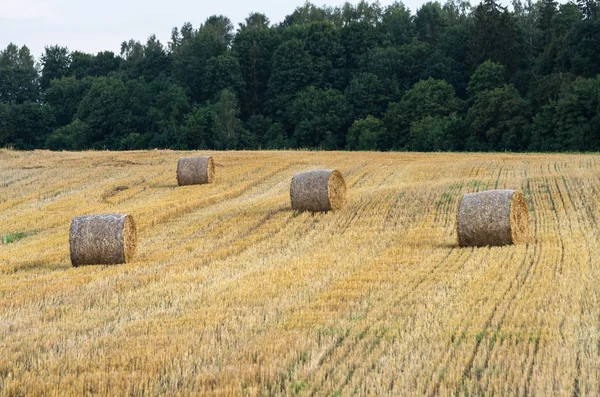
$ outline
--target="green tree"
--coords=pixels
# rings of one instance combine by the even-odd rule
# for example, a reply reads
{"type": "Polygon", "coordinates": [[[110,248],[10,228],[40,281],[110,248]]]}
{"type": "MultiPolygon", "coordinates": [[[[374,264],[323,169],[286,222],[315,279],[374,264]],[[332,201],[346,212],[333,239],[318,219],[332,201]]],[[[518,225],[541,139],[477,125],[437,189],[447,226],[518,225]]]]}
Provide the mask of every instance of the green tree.
{"type": "Polygon", "coordinates": [[[439,2],[427,2],[420,8],[417,11],[414,21],[417,33],[420,40],[433,45],[436,45],[443,34],[447,26],[446,16],[439,2]]]}
{"type": "Polygon", "coordinates": [[[152,81],[161,75],[168,76],[171,74],[172,59],[161,42],[157,39],[155,35],[151,35],[147,40],[146,44],[144,47],[143,60],[140,65],[137,65],[138,70],[136,72],[135,77],[143,76],[148,83],[152,81]]]}
{"type": "Polygon", "coordinates": [[[121,71],[129,78],[135,79],[143,76],[147,82],[151,82],[161,75],[168,77],[171,73],[172,59],[161,42],[157,39],[155,35],[151,35],[147,40],[145,46],[134,40],[125,41],[121,45],[121,56],[123,60],[121,64],[121,71]]]}
{"type": "Polygon", "coordinates": [[[417,121],[411,123],[407,147],[416,151],[449,151],[458,149],[462,149],[461,140],[463,132],[466,128],[464,120],[455,113],[448,116],[441,117],[437,116],[426,116],[417,121]]]}
{"type": "Polygon", "coordinates": [[[600,18],[588,20],[579,23],[574,28],[570,30],[565,39],[564,46],[560,53],[560,57],[559,62],[563,69],[579,76],[586,77],[595,77],[600,71],[600,33],[600,18]]]}
{"type": "Polygon", "coordinates": [[[246,24],[241,26],[233,41],[232,52],[238,60],[240,71],[246,87],[245,94],[240,97],[241,101],[242,114],[247,117],[262,114],[264,110],[264,105],[268,82],[271,71],[271,59],[279,44],[279,36],[274,29],[268,29],[268,18],[261,14],[252,14],[246,20],[246,24]]]}
{"type": "Polygon", "coordinates": [[[304,41],[305,49],[310,56],[314,75],[314,85],[323,88],[330,88],[343,89],[345,84],[343,67],[345,62],[339,29],[336,29],[332,22],[320,22],[308,25],[304,41]]]}
{"type": "Polygon", "coordinates": [[[67,48],[56,45],[54,46],[46,46],[44,54],[41,57],[42,70],[41,71],[40,84],[42,89],[47,89],[50,85],[50,81],[54,79],[58,79],[69,74],[69,69],[71,61],[71,56],[67,48]]]}
{"type": "Polygon", "coordinates": [[[18,47],[14,44],[10,43],[5,50],[0,51],[0,103],[8,103],[13,102],[19,104],[28,101],[39,101],[40,93],[38,82],[38,73],[34,65],[34,59],[26,46],[18,47]]]}
{"type": "Polygon", "coordinates": [[[270,25],[270,21],[268,17],[264,14],[252,12],[245,20],[245,23],[239,23],[240,30],[247,29],[247,28],[254,29],[268,29],[270,25]]]}
{"type": "Polygon", "coordinates": [[[529,142],[529,126],[530,114],[528,101],[522,98],[513,85],[506,85],[500,88],[482,91],[475,97],[475,101],[468,111],[467,119],[472,134],[468,139],[467,150],[507,150],[516,151],[528,146],[529,142]]]}
{"type": "Polygon", "coordinates": [[[346,99],[352,110],[352,119],[363,119],[370,115],[378,116],[382,114],[388,101],[384,85],[377,76],[371,73],[361,73],[354,76],[354,77],[346,89],[345,93],[346,99]]]}
{"type": "Polygon", "coordinates": [[[68,72],[68,76],[73,76],[79,79],[86,77],[95,77],[106,76],[110,73],[118,70],[121,64],[122,58],[118,57],[111,51],[106,51],[100,52],[96,55],[84,53],[77,51],[71,52],[71,61],[68,72]]]}
{"type": "Polygon", "coordinates": [[[600,150],[600,76],[593,79],[578,78],[570,88],[570,89],[563,94],[556,104],[554,119],[554,126],[557,141],[561,143],[562,149],[570,150],[591,151],[596,151],[600,150]]]}
{"type": "Polygon", "coordinates": [[[569,88],[575,79],[575,75],[567,73],[553,73],[546,76],[533,76],[529,93],[529,98],[532,108],[535,112],[539,111],[543,106],[551,102],[558,100],[559,96],[569,88]]]}
{"type": "Polygon", "coordinates": [[[272,64],[272,72],[268,83],[267,98],[267,106],[276,120],[280,120],[285,110],[298,94],[301,91],[313,82],[315,78],[311,57],[304,48],[304,44],[300,40],[294,39],[284,43],[278,48],[274,54],[272,64]]]}
{"type": "Polygon", "coordinates": [[[48,106],[28,101],[20,104],[14,103],[8,103],[0,104],[0,147],[11,145],[17,149],[26,150],[30,150],[43,147],[48,136],[51,132],[54,126],[54,119],[51,110],[48,106]]]}
{"type": "MultiPolygon", "coordinates": [[[[579,24],[583,16],[575,4],[570,3],[560,5],[559,9],[554,14],[550,23],[542,29],[544,37],[540,42],[543,48],[533,67],[528,96],[532,104],[532,109],[537,112],[545,105],[557,100],[559,96],[574,80],[577,76],[569,72],[571,67],[569,59],[561,55],[565,48],[567,35],[573,28],[579,24]]],[[[551,14],[551,4],[543,3],[547,14],[551,14]]]]}
{"type": "Polygon", "coordinates": [[[600,76],[595,79],[589,79],[579,78],[567,89],[561,92],[560,96],[542,107],[541,111],[534,117],[532,127],[531,150],[553,151],[565,150],[580,151],[600,151],[600,76]]]}
{"type": "Polygon", "coordinates": [[[186,114],[191,111],[191,106],[183,88],[168,79],[162,80],[158,79],[149,87],[151,98],[151,104],[148,110],[145,122],[147,126],[145,130],[140,133],[136,131],[140,136],[135,143],[144,146],[171,148],[187,148],[190,146],[186,146],[179,147],[175,145],[182,143],[178,135],[179,129],[184,122],[186,114]]]}
{"type": "Polygon", "coordinates": [[[512,0],[513,6],[513,14],[516,21],[518,41],[522,49],[522,57],[519,64],[520,72],[525,72],[539,51],[535,42],[539,33],[538,27],[539,23],[541,0],[534,4],[532,0],[525,0],[523,5],[522,0],[512,0]]]}
{"type": "MultiPolygon", "coordinates": [[[[244,140],[245,133],[242,122],[239,118],[240,112],[237,99],[234,93],[228,89],[224,89],[221,93],[218,100],[213,106],[213,144],[215,148],[221,150],[225,149],[229,150],[239,148],[240,142],[244,140]]],[[[242,142],[243,144],[248,142],[242,142]]]]}
{"type": "Polygon", "coordinates": [[[540,26],[539,55],[535,62],[533,71],[536,76],[544,76],[556,72],[563,73],[569,70],[571,66],[567,55],[561,58],[561,54],[566,46],[567,34],[577,26],[579,25],[583,17],[580,11],[576,5],[572,3],[563,4],[559,6],[558,12],[552,12],[553,2],[544,3],[541,13],[540,26]],[[553,19],[547,21],[551,15],[553,19]]]}
{"type": "Polygon", "coordinates": [[[291,14],[285,17],[284,21],[282,25],[287,27],[295,25],[307,25],[316,22],[323,22],[328,20],[328,14],[325,10],[314,5],[307,1],[303,6],[297,7],[295,11],[291,14]]]}
{"type": "Polygon", "coordinates": [[[363,73],[368,73],[376,76],[383,85],[385,94],[391,100],[399,100],[403,92],[419,80],[422,69],[419,61],[410,56],[404,47],[403,49],[393,47],[377,47],[363,56],[360,62],[360,71],[363,73]],[[417,62],[417,65],[411,64],[411,60],[417,62]]]}
{"type": "Polygon", "coordinates": [[[398,46],[410,43],[416,35],[415,28],[410,11],[400,2],[394,2],[394,3],[385,8],[382,19],[381,28],[386,37],[386,40],[392,44],[398,46]]]}
{"type": "Polygon", "coordinates": [[[407,145],[411,123],[418,121],[427,116],[435,116],[442,117],[459,112],[462,106],[461,102],[456,96],[453,87],[446,82],[430,78],[415,84],[411,90],[407,91],[400,102],[390,103],[384,118],[388,133],[386,138],[385,147],[397,149],[403,148],[407,145]]]}
{"type": "Polygon", "coordinates": [[[483,91],[498,88],[504,86],[506,83],[506,68],[502,65],[489,60],[479,65],[479,66],[472,75],[467,86],[467,91],[470,96],[474,96],[483,91]]]}
{"type": "Polygon", "coordinates": [[[185,24],[181,31],[182,37],[181,44],[177,46],[173,54],[173,69],[172,74],[176,81],[189,92],[192,101],[197,102],[203,101],[203,90],[204,77],[206,65],[209,59],[225,54],[230,46],[233,35],[233,27],[227,18],[214,16],[207,19],[204,25],[194,32],[190,24],[185,24]]]}
{"type": "Polygon", "coordinates": [[[538,23],[538,28],[542,36],[540,40],[540,44],[543,49],[551,40],[550,33],[553,26],[554,19],[558,11],[558,4],[556,0],[541,0],[542,3],[538,23]]]}
{"type": "Polygon", "coordinates": [[[421,80],[431,77],[439,79],[450,79],[461,80],[454,72],[451,67],[454,63],[452,59],[448,58],[428,44],[421,42],[415,41],[409,44],[399,47],[376,48],[364,56],[361,62],[362,71],[376,75],[384,85],[388,97],[392,100],[399,100],[405,91],[421,80]]]}
{"type": "Polygon", "coordinates": [[[596,0],[576,0],[577,3],[581,12],[587,20],[594,20],[600,18],[600,1],[596,0]]]}
{"type": "Polygon", "coordinates": [[[55,79],[50,82],[50,87],[44,92],[44,99],[51,107],[56,119],[57,125],[61,127],[71,123],[81,101],[84,97],[94,81],[93,78],[76,79],[75,77],[63,77],[60,79],[55,79]]]}
{"type": "Polygon", "coordinates": [[[515,17],[506,8],[502,8],[495,0],[485,0],[474,9],[473,16],[473,26],[468,44],[467,61],[471,70],[475,70],[477,66],[489,59],[495,62],[505,65],[509,73],[513,73],[517,70],[520,54],[520,45],[518,41],[518,36],[517,23],[515,17]]]}
{"type": "Polygon", "coordinates": [[[386,134],[385,124],[379,119],[370,115],[363,119],[356,120],[350,128],[348,132],[346,148],[350,150],[381,150],[385,149],[384,144],[384,138],[386,134]]]}
{"type": "Polygon", "coordinates": [[[358,70],[362,59],[370,50],[379,46],[385,36],[375,25],[366,21],[353,21],[341,28],[340,35],[340,40],[345,56],[345,68],[348,76],[358,70]]]}
{"type": "Polygon", "coordinates": [[[52,132],[48,137],[46,141],[46,147],[52,150],[58,151],[59,150],[70,150],[72,151],[85,149],[88,145],[89,127],[80,120],[76,119],[71,123],[59,128],[52,132]]]}
{"type": "Polygon", "coordinates": [[[384,10],[378,2],[372,2],[361,0],[355,5],[347,2],[342,5],[331,10],[329,14],[329,19],[338,27],[346,26],[352,23],[362,21],[371,25],[375,25],[381,22],[384,10]]]}
{"type": "Polygon", "coordinates": [[[210,42],[212,46],[212,53],[216,56],[226,52],[228,48],[230,48],[234,35],[234,28],[230,19],[222,15],[214,15],[209,17],[199,31],[204,30],[207,35],[212,39],[210,42]]]}
{"type": "Polygon", "coordinates": [[[424,68],[421,72],[420,79],[422,80],[432,78],[439,80],[444,80],[449,83],[455,88],[457,95],[464,96],[467,84],[465,69],[464,65],[461,64],[450,57],[444,54],[444,52],[438,49],[433,49],[424,68]]]}
{"type": "Polygon", "coordinates": [[[197,149],[206,149],[213,146],[212,145],[213,112],[210,106],[196,106],[189,113],[185,115],[185,120],[180,130],[178,144],[181,148],[194,150],[197,149]]]}
{"type": "Polygon", "coordinates": [[[246,123],[246,129],[250,137],[252,137],[252,141],[256,143],[256,148],[270,147],[269,138],[267,132],[272,128],[273,124],[272,120],[268,117],[261,115],[257,115],[255,116],[251,116],[246,123]]]}
{"type": "Polygon", "coordinates": [[[289,118],[294,126],[294,138],[298,147],[337,149],[345,146],[349,109],[343,94],[336,90],[331,89],[323,90],[311,86],[300,94],[294,101],[289,112],[289,118]]]}
{"type": "Polygon", "coordinates": [[[284,149],[291,148],[294,146],[292,141],[287,135],[284,125],[281,123],[274,123],[271,127],[267,132],[264,138],[265,145],[265,149],[284,149]]]}
{"type": "Polygon", "coordinates": [[[554,37],[560,37],[564,36],[573,28],[578,25],[583,17],[582,13],[580,11],[575,4],[571,3],[568,3],[559,5],[559,10],[558,14],[554,18],[552,24],[552,29],[554,37]]]}
{"type": "Polygon", "coordinates": [[[460,70],[465,73],[467,66],[467,44],[470,37],[470,21],[466,21],[455,25],[449,26],[439,38],[436,47],[440,51],[445,55],[450,58],[460,66],[460,70]]]}
{"type": "Polygon", "coordinates": [[[215,57],[213,57],[207,61],[204,72],[202,89],[203,93],[203,98],[207,100],[213,100],[220,94],[222,90],[227,88],[233,92],[238,96],[243,96],[245,91],[245,83],[243,79],[239,63],[236,57],[229,53],[215,57]]]}
{"type": "Polygon", "coordinates": [[[533,119],[532,126],[531,125],[532,134],[529,149],[535,151],[556,151],[561,149],[564,147],[563,143],[558,141],[556,134],[556,130],[554,122],[554,115],[556,112],[556,102],[551,102],[542,107],[541,111],[537,113],[533,119]]]}
{"type": "Polygon", "coordinates": [[[122,139],[132,133],[147,130],[147,112],[150,106],[150,94],[147,86],[143,80],[134,80],[124,81],[115,77],[101,78],[95,78],[91,86],[79,104],[76,117],[87,124],[90,130],[90,140],[94,148],[118,149],[122,139]]]}

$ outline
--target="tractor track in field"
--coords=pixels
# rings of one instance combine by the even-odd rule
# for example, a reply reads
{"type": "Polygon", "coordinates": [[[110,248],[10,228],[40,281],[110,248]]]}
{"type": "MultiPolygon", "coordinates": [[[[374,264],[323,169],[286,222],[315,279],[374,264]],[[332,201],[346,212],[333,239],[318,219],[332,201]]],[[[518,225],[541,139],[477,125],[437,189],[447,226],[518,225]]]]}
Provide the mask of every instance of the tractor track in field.
{"type": "Polygon", "coordinates": [[[202,209],[224,200],[230,200],[238,198],[251,189],[287,170],[292,168],[297,165],[294,163],[288,163],[287,165],[270,172],[265,175],[245,183],[242,187],[237,189],[232,193],[227,193],[217,194],[207,197],[202,197],[198,199],[189,200],[183,204],[173,206],[169,209],[161,212],[157,215],[153,217],[151,221],[142,221],[138,223],[138,231],[143,231],[146,229],[180,217],[202,209]]]}
{"type": "MultiPolygon", "coordinates": [[[[532,256],[528,267],[526,266],[527,260],[527,255],[525,255],[518,269],[525,269],[524,273],[520,272],[517,274],[495,306],[487,320],[480,334],[484,336],[477,340],[472,354],[467,364],[464,369],[463,374],[463,378],[471,378],[471,372],[473,368],[474,361],[479,351],[482,342],[487,339],[487,333],[491,326],[492,320],[495,318],[501,303],[504,308],[500,315],[497,325],[494,327],[498,330],[501,329],[507,314],[511,310],[514,303],[526,284],[531,281],[533,274],[541,256],[537,254],[537,251],[534,245],[532,256]],[[521,273],[524,277],[520,277],[521,273]],[[507,295],[511,295],[506,299],[507,295]]],[[[488,369],[489,358],[490,352],[487,352],[484,363],[483,370],[488,369]]]]}
{"type": "MultiPolygon", "coordinates": [[[[275,215],[282,211],[279,209],[269,211],[254,223],[248,226],[248,228],[237,234],[231,239],[224,239],[215,245],[211,246],[210,249],[201,254],[205,257],[209,257],[212,259],[217,259],[212,256],[215,253],[224,249],[229,246],[235,245],[253,235],[253,233],[267,227],[275,215]]],[[[174,253],[179,250],[184,245],[188,245],[197,241],[202,246],[202,241],[201,236],[196,238],[179,241],[167,251],[163,249],[152,253],[146,253],[140,256],[137,260],[151,260],[154,254],[159,253],[162,257],[167,253],[174,253]]],[[[285,229],[285,228],[293,218],[293,214],[289,211],[288,215],[278,229],[278,232],[285,229]]],[[[224,259],[232,255],[238,255],[248,247],[242,249],[230,251],[227,255],[218,259],[224,259]]],[[[265,235],[252,243],[257,244],[267,239],[272,237],[272,235],[265,235]]]]}
{"type": "MultiPolygon", "coordinates": [[[[511,281],[507,288],[499,299],[488,317],[482,330],[478,335],[482,336],[477,338],[472,353],[463,370],[463,379],[470,379],[474,361],[479,351],[482,342],[487,339],[488,332],[501,304],[504,308],[496,325],[495,326],[496,330],[500,330],[509,311],[526,284],[532,280],[532,276],[535,272],[534,268],[538,265],[541,258],[541,253],[537,251],[537,246],[533,243],[533,251],[529,263],[526,267],[528,255],[525,254],[513,281],[511,281]],[[512,295],[507,299],[505,298],[510,294],[512,295]]],[[[441,384],[441,378],[436,383],[430,395],[437,395],[441,384]]],[[[488,368],[491,350],[489,350],[486,355],[482,371],[488,368]]],[[[532,366],[528,372],[532,371],[535,361],[535,357],[532,361],[532,366]]],[[[451,361],[451,355],[446,358],[446,364],[451,361]]],[[[502,263],[511,263],[511,257],[507,260],[502,263]]],[[[454,393],[460,394],[460,386],[454,393]]],[[[537,347],[534,353],[537,354],[537,347]]]]}
{"type": "MultiPolygon", "coordinates": [[[[427,281],[431,279],[431,275],[441,268],[458,249],[452,248],[444,257],[433,266],[427,274],[421,277],[405,292],[389,302],[389,304],[385,307],[396,306],[411,296],[414,296],[421,287],[424,286],[427,281]]],[[[370,354],[377,345],[378,347],[378,336],[371,333],[370,338],[365,337],[361,340],[365,351],[370,354]]],[[[377,317],[373,319],[369,318],[369,331],[373,326],[375,324],[379,324],[386,315],[384,311],[383,313],[376,313],[377,317]]],[[[370,372],[374,370],[373,363],[363,360],[359,366],[354,369],[356,370],[370,367],[370,369],[366,371],[365,376],[370,372]]],[[[465,260],[460,262],[454,262],[458,267],[457,271],[464,267],[468,261],[468,259],[472,254],[472,250],[465,260]]],[[[358,346],[358,344],[352,346],[346,354],[346,356],[351,352],[353,353],[358,346]]],[[[369,313],[367,312],[364,316],[366,320],[369,313]]],[[[372,296],[371,300],[374,300],[372,296]]]]}
{"type": "MultiPolygon", "coordinates": [[[[349,334],[340,338],[337,338],[334,343],[319,360],[319,366],[332,359],[336,354],[336,352],[343,351],[342,358],[336,359],[336,364],[332,364],[330,369],[323,375],[325,380],[331,377],[345,357],[355,354],[357,350],[362,349],[367,352],[373,349],[378,345],[377,341],[378,337],[369,331],[386,316],[385,312],[378,310],[381,306],[374,306],[370,309],[366,310],[363,314],[364,322],[368,324],[367,327],[361,329],[360,333],[364,333],[364,337],[360,338],[356,335],[349,334]]],[[[431,275],[445,263],[456,250],[451,249],[444,257],[433,266],[429,272],[413,282],[407,291],[391,300],[387,307],[399,304],[404,301],[408,297],[415,294],[417,290],[429,280],[431,275]]],[[[354,368],[354,372],[370,365],[367,360],[363,360],[362,364],[354,368]]],[[[369,301],[377,301],[377,296],[370,296],[369,301]]],[[[312,395],[317,395],[318,390],[313,390],[312,395]]],[[[343,388],[339,391],[343,392],[343,388]]]]}
{"type": "MultiPolygon", "coordinates": [[[[580,381],[582,373],[581,364],[581,357],[582,351],[581,348],[577,350],[576,359],[576,375],[573,382],[573,396],[580,396],[580,381]]],[[[567,197],[571,205],[571,208],[577,208],[571,192],[577,191],[578,195],[583,198],[581,189],[574,190],[577,188],[570,189],[565,178],[562,177],[563,186],[567,193],[567,197]]],[[[588,259],[587,264],[590,269],[593,265],[591,257],[592,248],[587,233],[582,232],[583,239],[585,242],[588,259]]],[[[579,227],[578,230],[583,230],[583,226],[585,222],[583,215],[580,211],[575,211],[577,222],[579,227]]],[[[565,201],[556,177],[555,179],[555,184],[563,203],[563,208],[565,208],[565,216],[569,216],[566,210],[565,201]]],[[[595,216],[590,216],[589,218],[592,229],[598,229],[597,221],[595,216]]],[[[579,315],[580,323],[584,313],[584,307],[582,304],[579,315]]],[[[561,228],[558,228],[560,234],[561,244],[564,253],[564,245],[562,233],[560,231],[561,228]]],[[[561,266],[564,261],[564,254],[561,260],[561,266]]],[[[570,221],[569,222],[569,228],[573,229],[570,221]]],[[[579,298],[583,301],[583,296],[579,298]]]]}

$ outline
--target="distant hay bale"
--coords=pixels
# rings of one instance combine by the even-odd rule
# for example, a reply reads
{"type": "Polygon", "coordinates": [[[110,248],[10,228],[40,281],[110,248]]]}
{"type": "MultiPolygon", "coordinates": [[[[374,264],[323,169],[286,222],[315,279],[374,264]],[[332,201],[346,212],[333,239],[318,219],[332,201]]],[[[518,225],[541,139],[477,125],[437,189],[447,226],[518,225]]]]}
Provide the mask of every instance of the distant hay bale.
{"type": "Polygon", "coordinates": [[[76,217],[72,220],[70,231],[70,249],[71,261],[73,266],[96,264],[120,264],[129,262],[134,256],[137,240],[135,223],[132,216],[123,214],[110,214],[106,215],[96,215],[76,217]]]}
{"type": "Polygon", "coordinates": [[[465,194],[459,205],[457,220],[458,241],[461,247],[470,246],[499,246],[526,243],[529,237],[529,217],[527,205],[524,196],[521,192],[513,190],[491,190],[477,193],[465,194]]]}
{"type": "Polygon", "coordinates": [[[205,184],[214,182],[215,176],[215,168],[213,158],[209,156],[197,157],[183,158],[178,161],[177,172],[177,180],[179,186],[205,184]]]}
{"type": "Polygon", "coordinates": [[[293,210],[319,212],[342,209],[346,203],[346,184],[343,176],[338,170],[316,170],[295,175],[292,179],[290,190],[291,202],[293,210]]]}

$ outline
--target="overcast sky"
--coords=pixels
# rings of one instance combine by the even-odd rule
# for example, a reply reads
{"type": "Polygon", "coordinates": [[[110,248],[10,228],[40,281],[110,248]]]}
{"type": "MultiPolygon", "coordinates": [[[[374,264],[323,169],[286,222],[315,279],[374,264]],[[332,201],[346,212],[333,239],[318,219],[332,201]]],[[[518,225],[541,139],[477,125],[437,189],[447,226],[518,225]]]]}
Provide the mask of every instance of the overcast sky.
{"type": "MultiPolygon", "coordinates": [[[[230,0],[226,1],[212,0],[172,0],[168,1],[148,0],[105,0],[101,1],[71,0],[0,0],[0,49],[4,49],[11,42],[20,46],[26,44],[38,60],[45,46],[57,44],[76,50],[92,53],[109,50],[119,53],[120,43],[131,38],[144,42],[153,33],[165,44],[169,41],[171,29],[188,21],[196,28],[210,15],[223,14],[230,18],[235,26],[252,12],[260,12],[266,14],[274,24],[280,22],[298,6],[303,4],[305,0],[230,0]]],[[[413,12],[427,0],[405,0],[404,4],[413,12]]],[[[314,4],[335,6],[343,4],[346,0],[313,0],[314,4]]],[[[380,0],[381,6],[390,5],[394,0],[380,0]]],[[[358,0],[351,0],[352,4],[358,0]]]]}

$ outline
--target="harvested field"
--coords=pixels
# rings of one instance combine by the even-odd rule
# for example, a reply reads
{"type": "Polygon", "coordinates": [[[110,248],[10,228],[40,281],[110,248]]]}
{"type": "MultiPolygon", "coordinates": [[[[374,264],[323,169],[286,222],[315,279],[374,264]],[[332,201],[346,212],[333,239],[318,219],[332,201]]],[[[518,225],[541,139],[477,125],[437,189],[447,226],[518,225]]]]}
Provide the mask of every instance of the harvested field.
{"type": "Polygon", "coordinates": [[[0,151],[0,236],[17,236],[0,244],[0,395],[170,395],[178,392],[214,395],[464,395],[598,395],[600,391],[600,155],[431,154],[312,152],[82,152],[76,153],[0,151]],[[487,248],[458,248],[456,230],[457,209],[463,194],[494,189],[522,190],[528,205],[531,234],[530,244],[487,248]],[[68,229],[74,216],[109,213],[133,215],[137,229],[137,250],[131,264],[71,267],[68,229]],[[343,210],[324,213],[296,212],[290,206],[290,180],[295,174],[313,169],[337,169],[345,176],[348,202],[343,210]],[[213,184],[178,187],[175,168],[180,157],[212,155],[218,177],[213,184]]]}

